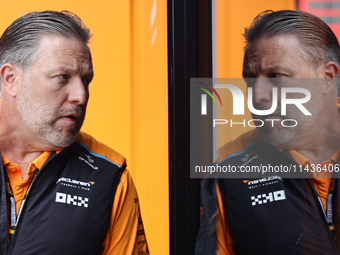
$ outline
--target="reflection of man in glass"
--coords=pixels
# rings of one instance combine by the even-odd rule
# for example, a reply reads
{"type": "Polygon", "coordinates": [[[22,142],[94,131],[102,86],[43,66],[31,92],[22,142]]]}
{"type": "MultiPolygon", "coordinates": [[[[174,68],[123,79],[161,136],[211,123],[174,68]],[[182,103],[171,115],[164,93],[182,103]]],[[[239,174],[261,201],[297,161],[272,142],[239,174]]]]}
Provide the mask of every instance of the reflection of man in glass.
{"type": "MultiPolygon", "coordinates": [[[[241,165],[243,159],[257,155],[251,163],[258,166],[283,165],[295,167],[301,175],[307,178],[285,179],[279,171],[263,178],[223,179],[205,179],[202,183],[202,196],[203,210],[201,227],[196,246],[196,254],[338,254],[338,227],[340,223],[340,206],[338,195],[340,188],[338,183],[340,151],[340,115],[337,103],[337,77],[339,72],[340,52],[338,41],[329,27],[320,19],[310,14],[296,11],[262,12],[253,22],[245,34],[247,45],[245,51],[243,71],[244,78],[256,78],[255,82],[247,84],[253,88],[254,109],[265,110],[272,106],[272,88],[289,85],[309,89],[313,98],[304,105],[313,116],[306,116],[293,105],[287,106],[287,114],[282,117],[279,98],[277,109],[269,116],[253,116],[254,119],[280,120],[274,122],[266,121],[264,126],[246,133],[222,147],[219,151],[218,162],[222,165],[241,165]],[[293,128],[286,128],[279,124],[284,119],[295,119],[299,124],[293,128]],[[309,80],[295,85],[289,82],[299,80],[290,78],[310,78],[301,80],[309,80]]],[[[288,98],[298,98],[302,95],[292,94],[288,98]]]]}

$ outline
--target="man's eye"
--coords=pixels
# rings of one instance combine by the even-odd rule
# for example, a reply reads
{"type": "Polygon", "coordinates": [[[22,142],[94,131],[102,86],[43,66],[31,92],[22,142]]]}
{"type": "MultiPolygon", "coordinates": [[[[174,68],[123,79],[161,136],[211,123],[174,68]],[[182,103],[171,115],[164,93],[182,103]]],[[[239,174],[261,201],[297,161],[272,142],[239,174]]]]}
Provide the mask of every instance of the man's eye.
{"type": "Polygon", "coordinates": [[[279,73],[271,73],[270,76],[270,78],[280,78],[284,77],[284,75],[279,73]]]}
{"type": "Polygon", "coordinates": [[[63,80],[64,80],[68,79],[68,75],[64,74],[60,75],[57,76],[57,77],[63,80]]]}

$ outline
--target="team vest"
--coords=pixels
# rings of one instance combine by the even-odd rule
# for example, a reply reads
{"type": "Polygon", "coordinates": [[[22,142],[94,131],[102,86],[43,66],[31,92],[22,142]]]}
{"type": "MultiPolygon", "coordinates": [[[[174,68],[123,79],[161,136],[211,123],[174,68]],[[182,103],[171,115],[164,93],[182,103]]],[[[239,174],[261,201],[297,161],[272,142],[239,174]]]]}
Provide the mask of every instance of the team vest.
{"type": "MultiPolygon", "coordinates": [[[[216,235],[211,233],[211,220],[213,213],[211,209],[216,203],[216,197],[215,186],[217,181],[221,194],[225,213],[227,226],[235,243],[234,250],[236,254],[249,254],[253,255],[276,254],[288,255],[315,254],[322,255],[339,254],[333,234],[330,230],[320,201],[313,185],[304,171],[303,173],[296,173],[296,179],[287,178],[281,173],[268,174],[260,178],[252,178],[248,172],[243,178],[237,179],[225,178],[215,179],[205,179],[202,184],[203,210],[207,209],[207,214],[202,215],[202,223],[196,247],[196,254],[212,254],[216,246],[216,235]],[[201,253],[198,248],[207,250],[201,253]]],[[[226,160],[219,162],[220,167],[229,165],[240,166],[245,163],[245,157],[253,159],[246,164],[256,166],[264,165],[279,166],[299,166],[287,152],[282,152],[262,140],[257,140],[241,152],[230,155],[226,160]]],[[[333,207],[335,226],[339,230],[339,204],[337,200],[339,189],[337,185],[333,199],[333,207]]]]}
{"type": "Polygon", "coordinates": [[[121,166],[111,161],[102,155],[94,153],[84,144],[80,142],[76,142],[57,154],[53,152],[38,173],[32,184],[19,219],[17,229],[6,253],[9,203],[6,194],[3,165],[1,161],[0,224],[0,236],[1,254],[26,255],[35,254],[53,255],[57,254],[72,255],[100,254],[103,242],[106,236],[109,224],[115,192],[125,165],[121,166]]]}

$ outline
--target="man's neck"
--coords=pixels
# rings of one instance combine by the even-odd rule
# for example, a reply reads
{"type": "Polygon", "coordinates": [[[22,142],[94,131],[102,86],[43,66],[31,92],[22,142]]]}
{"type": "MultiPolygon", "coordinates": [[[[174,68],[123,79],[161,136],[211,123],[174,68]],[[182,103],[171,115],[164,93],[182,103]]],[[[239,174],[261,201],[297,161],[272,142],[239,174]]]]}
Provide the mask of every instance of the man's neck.
{"type": "MultiPolygon", "coordinates": [[[[321,130],[316,134],[310,135],[310,138],[306,139],[303,144],[296,144],[290,147],[294,149],[302,155],[309,159],[313,164],[320,164],[323,162],[328,160],[334,156],[337,152],[340,146],[340,126],[336,124],[332,126],[331,122],[326,129],[321,130]]],[[[284,149],[289,149],[288,147],[284,149]]]]}
{"type": "Polygon", "coordinates": [[[300,153],[302,155],[309,159],[311,163],[316,165],[321,163],[330,159],[335,155],[339,148],[339,146],[336,148],[329,148],[324,150],[322,154],[320,151],[321,150],[312,151],[314,150],[308,150],[300,149],[302,150],[297,149],[296,151],[300,153]]]}
{"type": "Polygon", "coordinates": [[[27,176],[27,171],[32,161],[33,161],[40,156],[43,152],[37,152],[39,151],[34,152],[24,153],[12,153],[15,151],[11,150],[2,150],[3,155],[12,163],[19,165],[19,166],[21,170],[22,180],[25,180],[27,176]]]}
{"type": "MultiPolygon", "coordinates": [[[[6,126],[3,121],[0,125],[0,149],[4,156],[11,162],[20,166],[23,180],[26,178],[27,170],[31,162],[42,154],[44,151],[36,148],[27,143],[25,139],[20,136],[16,129],[10,126],[6,126]]],[[[0,115],[0,123],[2,119],[0,115]]]]}

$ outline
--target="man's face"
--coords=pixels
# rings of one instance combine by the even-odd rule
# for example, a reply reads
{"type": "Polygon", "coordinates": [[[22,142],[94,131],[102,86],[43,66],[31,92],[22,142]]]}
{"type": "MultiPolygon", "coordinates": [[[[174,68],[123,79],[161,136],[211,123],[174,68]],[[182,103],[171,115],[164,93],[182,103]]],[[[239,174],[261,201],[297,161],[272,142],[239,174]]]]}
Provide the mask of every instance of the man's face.
{"type": "MultiPolygon", "coordinates": [[[[262,119],[265,123],[263,127],[257,128],[264,140],[271,144],[284,147],[297,141],[301,136],[308,134],[308,131],[314,128],[317,118],[323,104],[320,79],[323,76],[318,73],[318,69],[314,72],[306,60],[300,54],[299,50],[300,44],[295,35],[277,35],[269,38],[263,38],[256,42],[250,45],[245,54],[243,72],[243,78],[254,78],[253,83],[248,83],[248,86],[253,86],[253,104],[255,109],[262,110],[270,109],[272,105],[272,91],[273,87],[278,87],[278,106],[273,114],[265,116],[259,116],[253,115],[253,119],[262,119]],[[281,115],[281,87],[298,87],[307,89],[311,94],[311,99],[303,105],[313,116],[306,116],[294,105],[287,104],[287,112],[285,116],[281,115]],[[298,123],[296,127],[282,127],[281,122],[285,119],[294,119],[298,123]],[[294,78],[315,78],[315,80],[311,79],[291,79],[294,78]],[[280,121],[272,121],[275,119],[280,121]]],[[[290,99],[297,98],[303,98],[306,96],[301,93],[289,93],[286,97],[290,99]]],[[[294,122],[288,122],[285,124],[293,126],[294,122]]]]}
{"type": "Polygon", "coordinates": [[[22,117],[25,124],[46,143],[59,148],[68,146],[73,142],[83,123],[85,115],[89,94],[88,86],[93,77],[93,73],[91,56],[88,48],[84,43],[74,38],[67,38],[62,36],[50,35],[43,36],[39,44],[39,57],[33,64],[29,70],[24,73],[22,83],[18,95],[18,110],[22,117]]]}

